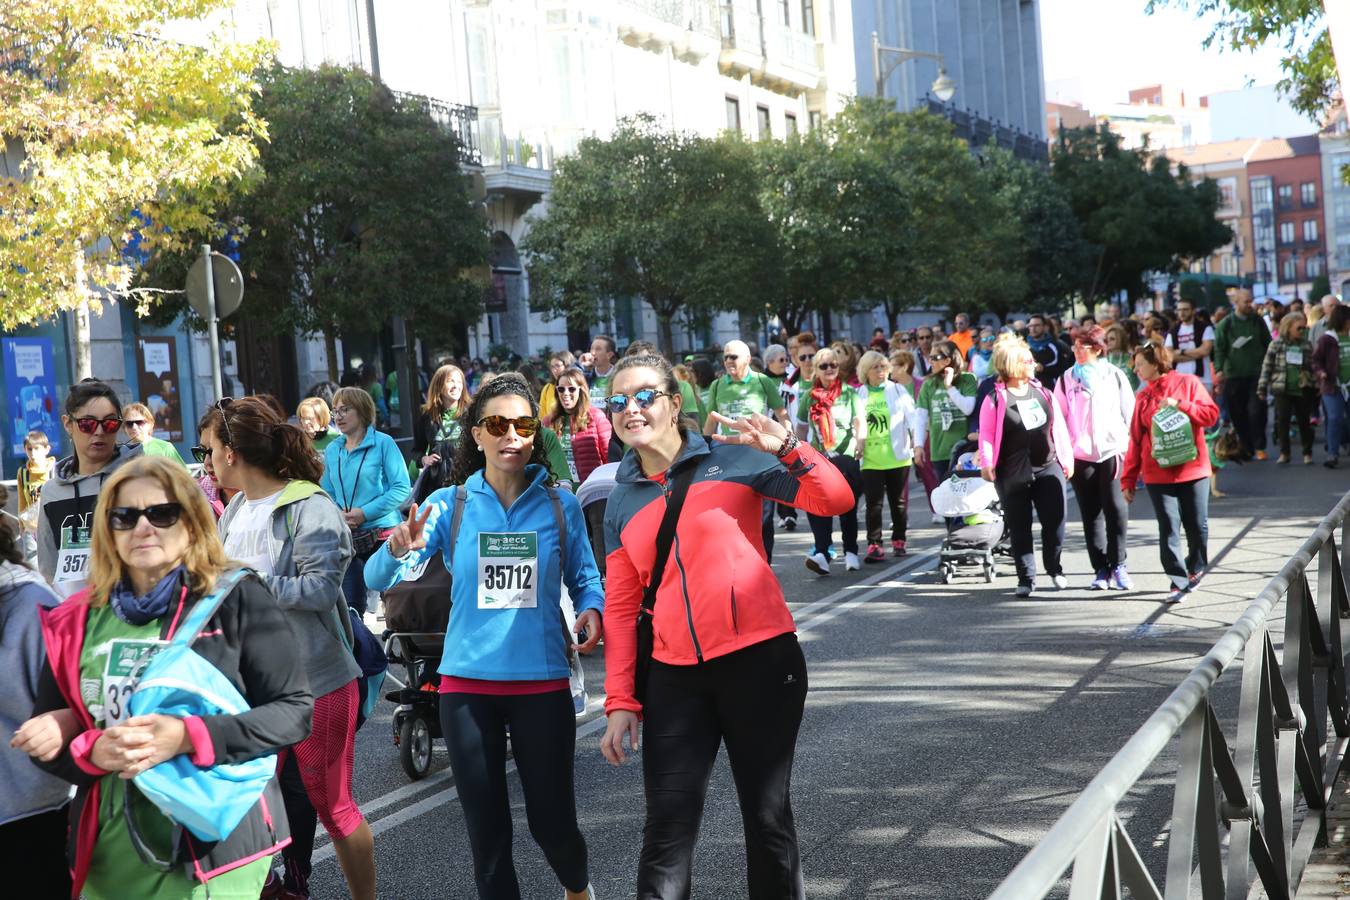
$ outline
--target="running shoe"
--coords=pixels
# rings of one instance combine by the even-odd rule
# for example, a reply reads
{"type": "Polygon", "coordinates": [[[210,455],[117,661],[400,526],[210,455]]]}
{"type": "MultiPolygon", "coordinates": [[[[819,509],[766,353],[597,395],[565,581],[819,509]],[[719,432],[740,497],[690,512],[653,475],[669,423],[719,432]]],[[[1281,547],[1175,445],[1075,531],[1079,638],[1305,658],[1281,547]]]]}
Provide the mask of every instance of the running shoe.
{"type": "Polygon", "coordinates": [[[895,540],[892,543],[894,557],[903,557],[907,555],[906,546],[906,542],[903,540],[895,540]]]}
{"type": "MultiPolygon", "coordinates": [[[[595,896],[592,885],[588,884],[584,892],[584,897],[588,900],[595,900],[595,896]]],[[[565,891],[564,900],[566,900],[567,894],[565,891]]]]}
{"type": "Polygon", "coordinates": [[[1286,454],[1280,454],[1277,460],[1277,465],[1285,466],[1289,464],[1290,460],[1289,456],[1286,454]]]}
{"type": "Polygon", "coordinates": [[[1167,596],[1165,602],[1170,605],[1178,604],[1182,602],[1186,599],[1190,592],[1188,587],[1174,588],[1167,596]]]}
{"type": "Polygon", "coordinates": [[[1123,564],[1114,568],[1111,572],[1109,582],[1111,588],[1122,590],[1133,590],[1134,585],[1125,565],[1123,564]]]}
{"type": "Polygon", "coordinates": [[[829,575],[830,560],[822,553],[809,554],[804,563],[808,569],[813,572],[820,575],[829,575]]]}
{"type": "Polygon", "coordinates": [[[1095,591],[1102,591],[1108,589],[1108,571],[1104,569],[1095,570],[1094,577],[1087,589],[1095,591]]]}
{"type": "Polygon", "coordinates": [[[1305,466],[1309,466],[1313,464],[1314,460],[1312,454],[1304,454],[1303,459],[1303,463],[1305,466]]]}
{"type": "Polygon", "coordinates": [[[1323,466],[1329,469],[1337,469],[1339,466],[1339,462],[1337,457],[1333,457],[1323,461],[1323,466]]]}
{"type": "Polygon", "coordinates": [[[1267,461],[1269,458],[1267,453],[1263,450],[1255,450],[1255,459],[1258,461],[1267,461]]]}
{"type": "Polygon", "coordinates": [[[873,543],[868,545],[865,561],[869,563],[878,563],[883,562],[885,558],[883,549],[880,544],[873,543]]]}
{"type": "Polygon", "coordinates": [[[856,552],[845,552],[845,565],[846,571],[856,571],[861,569],[861,562],[856,552]]]}
{"type": "Polygon", "coordinates": [[[1018,583],[1015,589],[1015,596],[1022,598],[1029,597],[1032,593],[1034,589],[1034,583],[1028,582],[1018,583]]]}
{"type": "Polygon", "coordinates": [[[785,517],[783,520],[783,526],[785,530],[791,532],[796,530],[797,524],[797,517],[785,517]]]}
{"type": "Polygon", "coordinates": [[[1051,579],[1052,583],[1057,590],[1063,590],[1067,589],[1069,585],[1067,577],[1061,573],[1052,576],[1051,579]]]}
{"type": "Polygon", "coordinates": [[[1187,590],[1192,591],[1196,589],[1200,583],[1204,575],[1205,574],[1202,572],[1190,574],[1188,578],[1187,590]]]}

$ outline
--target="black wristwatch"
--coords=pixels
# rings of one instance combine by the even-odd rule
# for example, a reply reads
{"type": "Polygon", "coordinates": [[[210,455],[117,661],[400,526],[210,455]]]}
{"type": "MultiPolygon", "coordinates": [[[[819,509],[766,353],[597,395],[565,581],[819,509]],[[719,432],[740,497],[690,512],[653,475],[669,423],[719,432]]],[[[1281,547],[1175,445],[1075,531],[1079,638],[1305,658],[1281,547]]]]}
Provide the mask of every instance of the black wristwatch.
{"type": "Polygon", "coordinates": [[[793,451],[801,443],[795,434],[789,433],[783,440],[779,450],[774,455],[780,460],[793,451]]]}

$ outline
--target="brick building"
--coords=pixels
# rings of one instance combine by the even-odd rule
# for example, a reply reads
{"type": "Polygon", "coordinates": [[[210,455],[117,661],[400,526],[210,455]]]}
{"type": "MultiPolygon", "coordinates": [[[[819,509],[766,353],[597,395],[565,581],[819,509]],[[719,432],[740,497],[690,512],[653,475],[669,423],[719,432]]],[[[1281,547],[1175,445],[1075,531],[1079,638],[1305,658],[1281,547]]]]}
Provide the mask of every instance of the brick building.
{"type": "MultiPolygon", "coordinates": [[[[1313,279],[1327,272],[1326,235],[1321,153],[1318,136],[1312,135],[1262,141],[1248,161],[1248,178],[1254,209],[1258,195],[1269,210],[1269,230],[1267,244],[1258,255],[1258,263],[1265,275],[1262,281],[1275,283],[1277,293],[1306,299],[1313,279]]],[[[1259,231],[1266,232],[1266,214],[1258,213],[1262,218],[1253,225],[1259,231]]]]}

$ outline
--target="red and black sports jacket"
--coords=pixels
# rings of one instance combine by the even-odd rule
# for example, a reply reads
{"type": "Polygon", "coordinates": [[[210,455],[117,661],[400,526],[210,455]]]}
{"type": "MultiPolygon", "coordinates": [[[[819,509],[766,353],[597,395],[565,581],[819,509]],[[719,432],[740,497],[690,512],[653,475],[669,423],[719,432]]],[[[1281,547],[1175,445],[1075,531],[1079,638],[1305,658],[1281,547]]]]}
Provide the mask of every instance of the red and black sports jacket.
{"type": "Polygon", "coordinates": [[[670,472],[652,479],[643,475],[636,452],[625,455],[616,476],[617,485],[608,500],[604,526],[607,554],[607,583],[604,619],[606,646],[606,713],[618,709],[641,711],[633,693],[636,651],[636,617],[655,562],[657,533],[667,505],[666,477],[686,466],[696,466],[659,589],[654,616],[654,658],[670,665],[693,665],[796,630],[780,585],[767,562],[760,529],[764,499],[786,503],[818,515],[840,515],[858,502],[845,478],[825,457],[802,441],[781,463],[770,454],[737,445],[709,444],[699,435],[689,434],[670,472]]]}

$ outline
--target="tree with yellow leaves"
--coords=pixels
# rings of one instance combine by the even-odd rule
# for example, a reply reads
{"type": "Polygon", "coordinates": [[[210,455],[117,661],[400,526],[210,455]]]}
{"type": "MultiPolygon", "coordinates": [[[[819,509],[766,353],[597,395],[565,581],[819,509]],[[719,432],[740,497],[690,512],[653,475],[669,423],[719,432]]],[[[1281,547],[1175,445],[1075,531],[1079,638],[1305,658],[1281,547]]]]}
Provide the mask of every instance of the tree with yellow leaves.
{"type": "Polygon", "coordinates": [[[135,241],[146,251],[179,250],[186,237],[214,231],[213,211],[255,170],[256,141],[266,137],[266,124],[253,112],[256,73],[272,51],[266,43],[234,44],[221,37],[204,48],[164,40],[163,31],[170,22],[200,19],[229,5],[229,0],[24,0],[0,5],[0,138],[4,138],[4,165],[0,167],[0,328],[9,329],[69,310],[76,311],[76,379],[89,376],[88,315],[106,297],[136,301],[141,312],[156,301],[155,293],[130,288],[139,260],[125,250],[135,241]]]}

